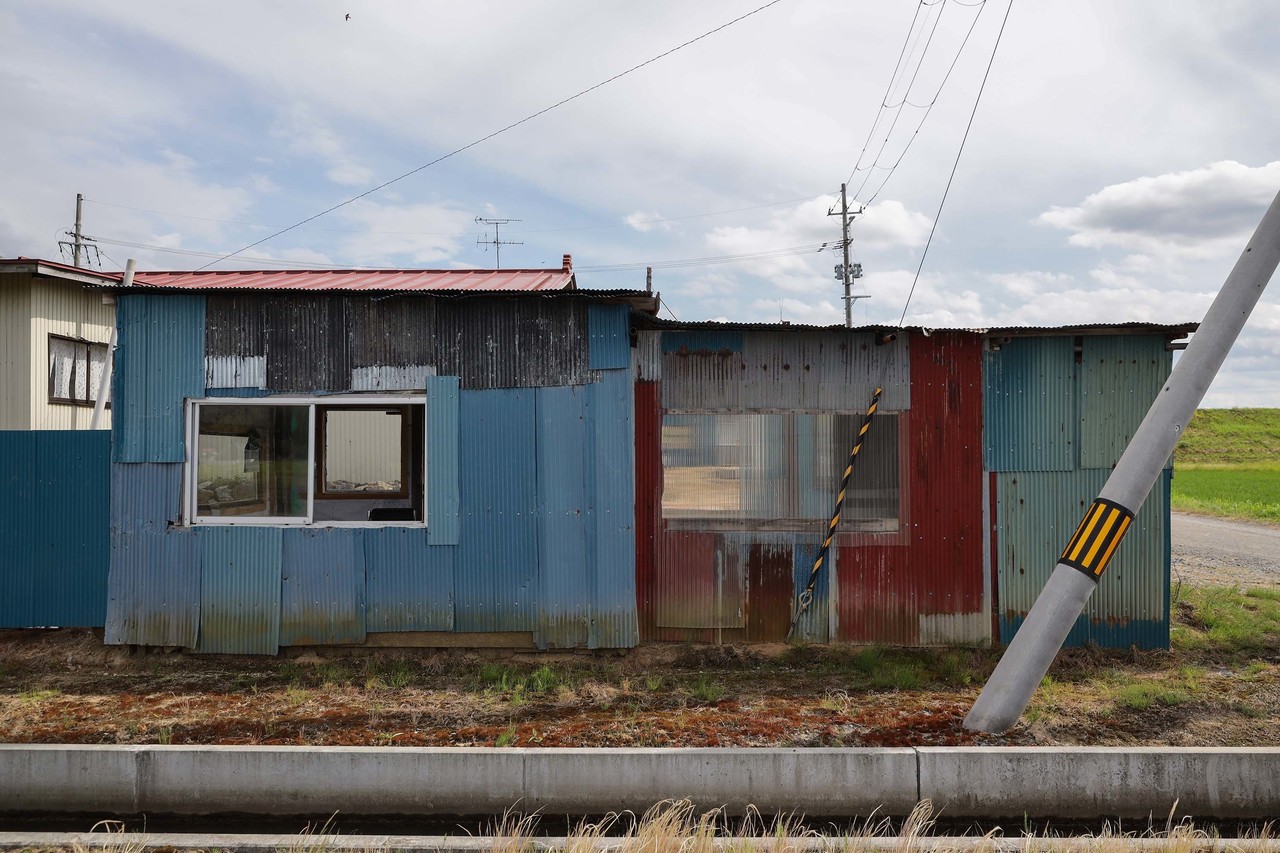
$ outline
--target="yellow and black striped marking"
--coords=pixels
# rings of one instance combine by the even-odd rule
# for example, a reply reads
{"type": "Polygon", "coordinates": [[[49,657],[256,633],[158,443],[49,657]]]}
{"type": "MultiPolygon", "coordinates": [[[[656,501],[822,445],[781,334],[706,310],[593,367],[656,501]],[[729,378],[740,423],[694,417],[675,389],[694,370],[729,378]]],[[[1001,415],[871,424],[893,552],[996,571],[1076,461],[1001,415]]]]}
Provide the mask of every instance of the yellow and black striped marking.
{"type": "Polygon", "coordinates": [[[788,640],[794,631],[799,617],[808,607],[811,602],[819,573],[828,553],[841,517],[843,505],[857,458],[869,429],[883,391],[882,387],[876,387],[861,426],[855,438],[848,462],[844,471],[833,514],[828,527],[827,532],[812,569],[806,587],[798,597],[798,603],[788,634],[788,640]]]}
{"type": "Polygon", "coordinates": [[[1135,514],[1116,502],[1099,498],[1092,504],[1063,553],[1059,562],[1078,569],[1096,581],[1100,578],[1132,523],[1135,514]]]}

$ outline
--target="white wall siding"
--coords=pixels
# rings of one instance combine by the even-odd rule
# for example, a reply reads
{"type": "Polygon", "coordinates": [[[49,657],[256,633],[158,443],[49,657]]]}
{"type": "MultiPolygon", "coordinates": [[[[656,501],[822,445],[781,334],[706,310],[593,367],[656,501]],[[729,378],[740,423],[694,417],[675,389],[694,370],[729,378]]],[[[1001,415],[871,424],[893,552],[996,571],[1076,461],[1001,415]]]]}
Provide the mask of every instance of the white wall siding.
{"type": "Polygon", "coordinates": [[[7,275],[0,279],[0,430],[25,430],[31,428],[28,386],[31,372],[31,277],[24,275],[7,275]]]}
{"type": "MultiPolygon", "coordinates": [[[[49,335],[53,334],[105,344],[109,343],[115,316],[115,306],[103,304],[101,292],[88,291],[72,282],[38,280],[32,284],[30,291],[30,361],[28,368],[29,429],[88,429],[92,420],[93,411],[91,407],[52,403],[48,401],[49,381],[49,335]]],[[[99,427],[105,430],[111,427],[110,409],[106,411],[99,427]]]]}

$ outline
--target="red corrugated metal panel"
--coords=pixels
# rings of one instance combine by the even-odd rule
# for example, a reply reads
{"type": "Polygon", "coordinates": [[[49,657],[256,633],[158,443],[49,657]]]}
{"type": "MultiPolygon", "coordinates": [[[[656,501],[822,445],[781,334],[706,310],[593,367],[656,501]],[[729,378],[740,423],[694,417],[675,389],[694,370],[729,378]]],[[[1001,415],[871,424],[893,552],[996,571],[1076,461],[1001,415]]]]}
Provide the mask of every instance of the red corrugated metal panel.
{"type": "Polygon", "coordinates": [[[982,643],[990,640],[990,618],[983,600],[982,523],[982,340],[976,335],[935,333],[928,337],[914,335],[911,344],[911,404],[906,451],[909,477],[907,487],[909,543],[906,547],[843,545],[839,554],[839,639],[847,641],[913,644],[982,643]]]}
{"type": "Polygon", "coordinates": [[[564,290],[573,287],[573,273],[568,270],[408,270],[392,269],[370,270],[298,270],[167,271],[137,272],[134,284],[172,288],[213,289],[318,290],[359,291],[365,290],[422,291],[445,290],[514,291],[564,290]]]}
{"type": "Polygon", "coordinates": [[[660,495],[662,476],[660,436],[661,422],[660,401],[661,384],[657,382],[635,382],[635,433],[636,497],[635,501],[636,523],[636,589],[640,634],[641,641],[654,639],[654,574],[659,527],[660,495]]]}

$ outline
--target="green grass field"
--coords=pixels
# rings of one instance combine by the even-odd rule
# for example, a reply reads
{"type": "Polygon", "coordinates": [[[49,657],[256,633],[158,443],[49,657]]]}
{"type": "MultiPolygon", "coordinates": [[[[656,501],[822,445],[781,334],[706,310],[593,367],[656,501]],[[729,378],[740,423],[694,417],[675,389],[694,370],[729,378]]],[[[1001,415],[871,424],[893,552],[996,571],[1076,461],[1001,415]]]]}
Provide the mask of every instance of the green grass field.
{"type": "Polygon", "coordinates": [[[1280,522],[1280,409],[1201,409],[1195,414],[1175,452],[1175,472],[1172,488],[1172,504],[1174,509],[1229,517],[1280,522]]]}

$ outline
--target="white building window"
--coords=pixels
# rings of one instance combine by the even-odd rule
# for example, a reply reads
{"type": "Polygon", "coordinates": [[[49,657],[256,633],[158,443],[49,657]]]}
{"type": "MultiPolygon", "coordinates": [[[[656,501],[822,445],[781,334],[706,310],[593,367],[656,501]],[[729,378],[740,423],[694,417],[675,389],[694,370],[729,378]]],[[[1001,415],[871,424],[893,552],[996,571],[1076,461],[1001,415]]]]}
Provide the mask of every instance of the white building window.
{"type": "Polygon", "coordinates": [[[48,375],[49,379],[48,398],[50,403],[84,406],[94,406],[104,373],[108,344],[49,334],[48,343],[48,375]]]}
{"type": "Polygon", "coordinates": [[[185,482],[184,517],[188,524],[344,525],[425,525],[425,402],[422,397],[362,395],[358,397],[218,399],[191,401],[188,405],[188,457],[185,482]]]}

